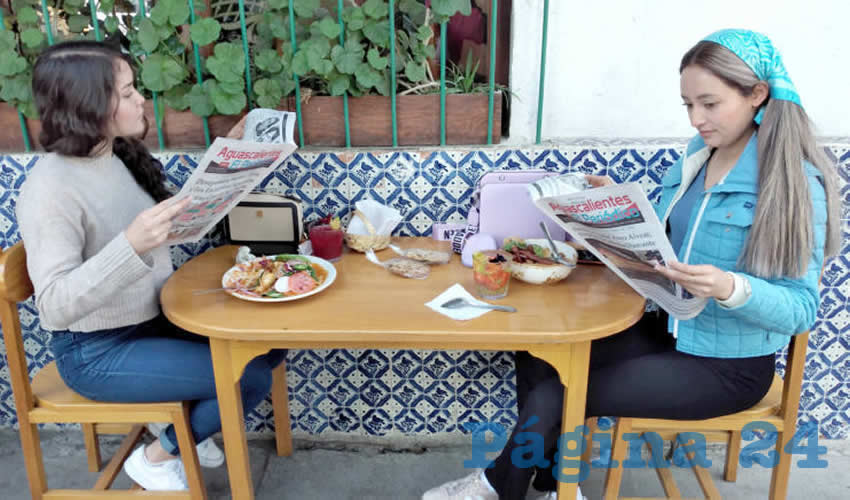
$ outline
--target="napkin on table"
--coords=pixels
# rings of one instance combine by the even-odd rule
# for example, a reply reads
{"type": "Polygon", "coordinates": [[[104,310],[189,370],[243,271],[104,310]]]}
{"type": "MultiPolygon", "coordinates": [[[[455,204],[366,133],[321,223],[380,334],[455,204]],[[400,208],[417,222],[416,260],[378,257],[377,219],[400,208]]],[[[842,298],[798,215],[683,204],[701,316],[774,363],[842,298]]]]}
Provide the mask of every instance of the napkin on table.
{"type": "Polygon", "coordinates": [[[478,300],[472,295],[462,286],[456,283],[425,305],[435,311],[456,320],[468,320],[476,318],[490,311],[489,309],[470,307],[466,307],[455,309],[447,309],[440,306],[450,300],[461,296],[470,302],[484,305],[489,303],[478,300]]]}

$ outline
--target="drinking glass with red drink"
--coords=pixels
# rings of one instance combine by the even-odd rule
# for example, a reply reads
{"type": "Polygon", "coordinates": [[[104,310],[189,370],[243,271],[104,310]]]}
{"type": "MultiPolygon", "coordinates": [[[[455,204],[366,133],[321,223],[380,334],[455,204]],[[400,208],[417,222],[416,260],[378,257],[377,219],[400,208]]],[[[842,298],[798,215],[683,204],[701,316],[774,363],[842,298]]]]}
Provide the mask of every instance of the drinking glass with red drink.
{"type": "Polygon", "coordinates": [[[343,232],[340,226],[338,217],[329,218],[326,224],[324,220],[317,224],[311,227],[309,231],[309,238],[311,242],[313,253],[316,257],[322,258],[329,261],[336,261],[341,257],[343,246],[343,232]]]}

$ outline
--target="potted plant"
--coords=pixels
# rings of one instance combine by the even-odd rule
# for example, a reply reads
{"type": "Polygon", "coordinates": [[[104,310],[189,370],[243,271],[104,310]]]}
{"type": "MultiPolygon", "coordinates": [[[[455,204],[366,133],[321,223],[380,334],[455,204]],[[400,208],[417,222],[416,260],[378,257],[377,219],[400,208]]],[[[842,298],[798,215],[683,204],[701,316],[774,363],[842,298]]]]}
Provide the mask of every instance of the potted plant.
{"type": "MultiPolygon", "coordinates": [[[[247,108],[250,98],[251,105],[295,110],[296,73],[302,101],[302,124],[307,145],[336,146],[345,144],[342,94],[349,95],[352,144],[362,146],[391,145],[391,82],[389,9],[385,0],[346,0],[342,15],[344,31],[339,26],[336,0],[295,0],[293,4],[296,45],[293,50],[288,0],[268,0],[264,12],[248,12],[252,91],[249,96],[245,76],[245,59],[241,43],[222,41],[222,23],[211,16],[210,0],[198,1],[194,20],[187,0],[158,0],[145,16],[121,0],[102,0],[97,8],[104,14],[98,26],[102,34],[126,37],[130,53],[137,63],[140,88],[149,98],[156,94],[159,120],[167,149],[205,146],[201,117],[208,117],[212,137],[224,134],[247,108]],[[192,42],[200,47],[202,67],[196,68],[192,42]],[[198,84],[198,70],[204,81],[198,84]]],[[[432,24],[441,22],[457,12],[469,12],[470,0],[433,0],[429,11],[420,0],[400,0],[395,15],[398,137],[400,144],[439,144],[439,86],[428,63],[436,57],[432,24]]],[[[10,29],[0,34],[0,47],[17,55],[0,63],[0,100],[34,118],[35,112],[30,93],[31,63],[45,44],[40,15],[24,0],[12,0],[14,14],[5,20],[10,29]]],[[[474,84],[474,65],[448,69],[447,130],[449,143],[480,143],[486,141],[487,97],[480,84],[474,84]]],[[[65,0],[52,22],[62,24],[62,37],[94,37],[87,0],[65,0]]],[[[17,113],[0,114],[0,123],[19,133],[17,113]]],[[[20,138],[10,137],[0,143],[0,150],[22,150],[20,138]]],[[[501,119],[501,95],[496,96],[494,128],[498,139],[501,119]]],[[[154,149],[159,143],[153,128],[145,141],[154,149]]],[[[146,110],[151,125],[156,118],[150,98],[146,110]]],[[[39,126],[30,119],[32,130],[39,126]]]]}

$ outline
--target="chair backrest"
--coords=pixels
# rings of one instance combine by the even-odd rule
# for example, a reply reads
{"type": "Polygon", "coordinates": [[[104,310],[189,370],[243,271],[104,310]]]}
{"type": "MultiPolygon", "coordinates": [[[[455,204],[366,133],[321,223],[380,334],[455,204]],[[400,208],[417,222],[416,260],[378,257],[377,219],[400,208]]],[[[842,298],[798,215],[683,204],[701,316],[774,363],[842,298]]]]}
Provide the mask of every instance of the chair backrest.
{"type": "Polygon", "coordinates": [[[19,420],[26,419],[26,415],[34,406],[30,385],[30,381],[17,305],[28,298],[33,294],[33,286],[28,275],[26,261],[26,254],[22,241],[3,251],[0,257],[0,322],[2,328],[12,387],[19,420]]]}

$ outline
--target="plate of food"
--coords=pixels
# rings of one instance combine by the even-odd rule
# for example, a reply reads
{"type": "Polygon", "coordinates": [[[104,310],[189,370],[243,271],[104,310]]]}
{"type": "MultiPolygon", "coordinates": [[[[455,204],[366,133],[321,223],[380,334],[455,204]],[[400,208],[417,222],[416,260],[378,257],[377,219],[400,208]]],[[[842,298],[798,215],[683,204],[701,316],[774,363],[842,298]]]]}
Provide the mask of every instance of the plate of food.
{"type": "Polygon", "coordinates": [[[287,254],[260,257],[234,266],[222,276],[222,287],[233,296],[240,299],[259,302],[282,302],[295,300],[317,294],[332,284],[336,277],[336,270],[330,262],[314,256],[287,254]]]}

